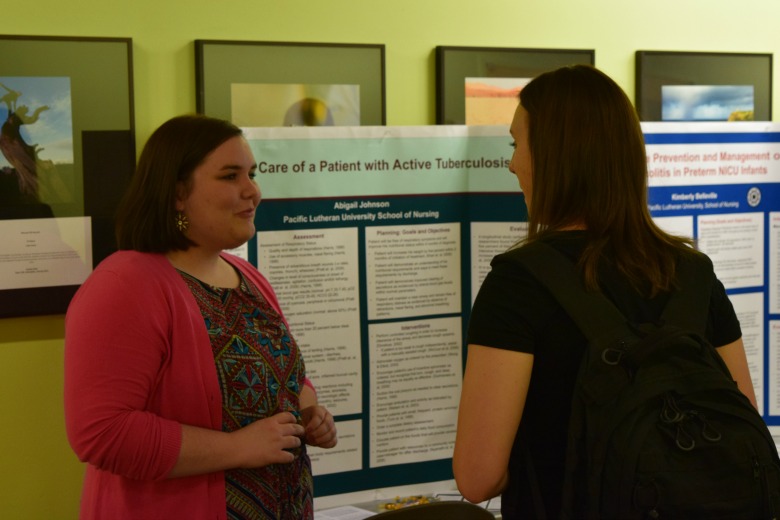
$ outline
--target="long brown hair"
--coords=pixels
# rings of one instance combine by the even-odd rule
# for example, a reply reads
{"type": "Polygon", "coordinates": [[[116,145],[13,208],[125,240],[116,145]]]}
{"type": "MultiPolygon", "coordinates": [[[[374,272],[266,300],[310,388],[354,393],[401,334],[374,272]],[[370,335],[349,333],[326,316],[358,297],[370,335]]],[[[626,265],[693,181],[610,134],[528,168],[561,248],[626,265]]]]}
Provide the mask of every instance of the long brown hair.
{"type": "Polygon", "coordinates": [[[194,244],[177,229],[175,223],[177,190],[181,185],[188,191],[193,172],[212,151],[231,138],[242,135],[242,131],[230,122],[201,115],[184,115],[170,119],[153,132],[142,151],[136,171],[117,211],[116,236],[119,249],[164,253],[175,250],[185,250],[194,244]]]}
{"type": "Polygon", "coordinates": [[[653,222],[648,209],[647,165],[644,138],[635,109],[622,89],[607,75],[590,66],[576,65],[541,74],[522,89],[519,102],[529,115],[528,137],[533,169],[533,189],[531,194],[529,222],[529,241],[577,225],[585,226],[588,243],[580,262],[586,287],[598,288],[598,266],[608,252],[616,267],[637,290],[649,295],[671,289],[674,281],[675,263],[680,254],[692,253],[691,240],[666,234],[653,222]]]}

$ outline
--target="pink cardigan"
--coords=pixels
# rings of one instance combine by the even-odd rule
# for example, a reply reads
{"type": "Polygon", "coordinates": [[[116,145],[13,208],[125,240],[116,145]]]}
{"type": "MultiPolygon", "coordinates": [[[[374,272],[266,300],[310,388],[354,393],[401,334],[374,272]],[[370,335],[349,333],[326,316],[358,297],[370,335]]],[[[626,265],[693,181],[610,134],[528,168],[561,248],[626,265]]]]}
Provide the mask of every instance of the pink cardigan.
{"type": "MultiPolygon", "coordinates": [[[[185,478],[165,479],[177,461],[181,443],[181,424],[221,430],[221,396],[209,338],[197,303],[183,280],[163,255],[121,250],[101,262],[79,290],[69,306],[65,324],[65,384],[64,395],[66,430],[70,444],[81,461],[88,463],[83,487],[80,519],[225,519],[226,515],[224,476],[222,472],[185,478]]],[[[266,279],[250,264],[234,256],[223,256],[252,281],[281,315],[275,294],[266,279]]]]}

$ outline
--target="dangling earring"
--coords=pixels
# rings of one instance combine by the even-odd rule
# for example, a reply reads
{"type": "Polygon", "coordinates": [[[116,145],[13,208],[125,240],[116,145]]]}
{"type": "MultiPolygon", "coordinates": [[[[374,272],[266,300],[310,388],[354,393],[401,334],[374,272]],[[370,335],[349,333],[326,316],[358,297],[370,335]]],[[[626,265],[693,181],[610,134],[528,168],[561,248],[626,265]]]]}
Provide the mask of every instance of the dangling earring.
{"type": "Polygon", "coordinates": [[[188,219],[182,212],[177,212],[175,219],[175,224],[178,231],[183,233],[188,229],[189,223],[188,219]]]}

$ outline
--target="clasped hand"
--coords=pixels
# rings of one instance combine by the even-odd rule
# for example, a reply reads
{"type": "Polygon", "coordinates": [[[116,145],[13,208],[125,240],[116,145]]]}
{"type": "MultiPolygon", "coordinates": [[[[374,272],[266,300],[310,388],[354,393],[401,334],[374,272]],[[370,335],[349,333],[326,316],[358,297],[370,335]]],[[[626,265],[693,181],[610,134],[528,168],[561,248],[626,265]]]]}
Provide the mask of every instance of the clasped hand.
{"type": "Polygon", "coordinates": [[[301,410],[300,414],[302,423],[305,429],[304,439],[307,445],[325,448],[333,448],[337,443],[337,433],[334,420],[330,412],[324,407],[320,405],[312,405],[301,410]]]}
{"type": "Polygon", "coordinates": [[[301,424],[299,424],[295,416],[289,412],[282,412],[261,420],[251,423],[233,434],[247,442],[240,444],[248,447],[248,455],[244,460],[242,467],[259,467],[276,463],[288,463],[293,462],[302,443],[323,448],[331,448],[337,444],[337,434],[334,419],[330,413],[324,406],[314,405],[300,410],[301,424]]]}

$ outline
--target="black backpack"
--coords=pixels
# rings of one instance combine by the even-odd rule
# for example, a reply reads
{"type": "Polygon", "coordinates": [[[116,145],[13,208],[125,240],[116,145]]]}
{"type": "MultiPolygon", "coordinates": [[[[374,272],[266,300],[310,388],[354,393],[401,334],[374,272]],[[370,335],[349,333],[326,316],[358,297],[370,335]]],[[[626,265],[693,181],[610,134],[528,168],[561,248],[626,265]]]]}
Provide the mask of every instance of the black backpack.
{"type": "Polygon", "coordinates": [[[603,293],[585,290],[573,262],[548,244],[537,242],[524,246],[523,264],[547,288],[575,322],[589,342],[576,380],[570,420],[561,518],[638,519],[642,518],[707,519],[770,519],[780,514],[780,462],[774,441],[762,417],[738,389],[716,349],[704,339],[711,287],[715,279],[711,263],[680,261],[677,278],[681,287],[673,293],[658,324],[630,324],[603,293]]]}

